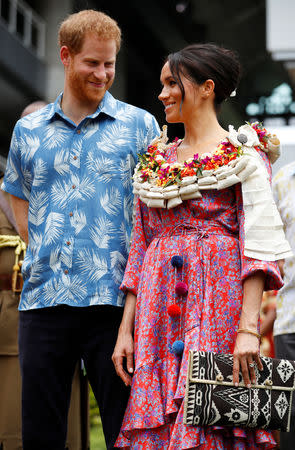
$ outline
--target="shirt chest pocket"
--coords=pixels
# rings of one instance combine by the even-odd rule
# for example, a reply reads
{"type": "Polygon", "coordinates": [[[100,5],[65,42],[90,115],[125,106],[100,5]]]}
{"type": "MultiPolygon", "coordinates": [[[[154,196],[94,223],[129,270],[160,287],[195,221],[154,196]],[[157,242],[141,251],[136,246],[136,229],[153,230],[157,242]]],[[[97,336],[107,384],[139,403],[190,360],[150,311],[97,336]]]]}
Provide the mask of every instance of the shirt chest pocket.
{"type": "Polygon", "coordinates": [[[96,158],[93,168],[95,171],[96,176],[99,181],[106,183],[116,180],[121,182],[124,186],[132,183],[132,177],[135,165],[133,157],[129,154],[116,158],[112,158],[103,155],[96,158]]]}

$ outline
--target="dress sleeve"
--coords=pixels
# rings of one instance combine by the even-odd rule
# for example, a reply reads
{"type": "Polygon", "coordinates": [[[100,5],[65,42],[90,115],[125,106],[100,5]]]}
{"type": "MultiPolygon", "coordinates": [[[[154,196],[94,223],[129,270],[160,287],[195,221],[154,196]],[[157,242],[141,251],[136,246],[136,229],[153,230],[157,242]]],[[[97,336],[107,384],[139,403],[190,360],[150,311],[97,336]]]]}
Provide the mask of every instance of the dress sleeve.
{"type": "MultiPolygon", "coordinates": [[[[237,184],[236,187],[237,214],[237,218],[239,227],[239,236],[241,260],[241,279],[243,280],[261,270],[265,273],[266,277],[264,290],[278,290],[283,286],[283,282],[280,273],[277,263],[278,262],[264,261],[244,256],[244,242],[245,238],[244,225],[245,220],[241,187],[241,184],[237,184]]],[[[271,169],[270,162],[267,155],[262,151],[258,151],[266,166],[269,178],[271,181],[271,169]]]]}
{"type": "Polygon", "coordinates": [[[136,295],[143,263],[146,251],[153,238],[153,231],[149,224],[149,212],[147,206],[138,198],[136,202],[135,216],[134,225],[132,233],[132,241],[128,260],[123,280],[120,289],[124,291],[124,292],[129,291],[136,295]]]}

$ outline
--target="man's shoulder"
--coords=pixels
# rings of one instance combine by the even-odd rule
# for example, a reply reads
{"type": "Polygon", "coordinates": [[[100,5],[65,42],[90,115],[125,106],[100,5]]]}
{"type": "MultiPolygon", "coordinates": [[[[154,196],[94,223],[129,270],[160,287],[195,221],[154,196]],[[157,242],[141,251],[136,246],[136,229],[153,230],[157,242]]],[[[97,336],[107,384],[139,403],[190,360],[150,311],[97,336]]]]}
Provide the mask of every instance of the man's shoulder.
{"type": "Polygon", "coordinates": [[[141,108],[131,104],[124,102],[120,100],[116,99],[116,104],[117,102],[116,108],[117,112],[116,117],[120,118],[122,114],[126,114],[126,118],[135,119],[140,121],[142,120],[145,125],[148,125],[148,121],[156,120],[152,114],[145,110],[141,108]]]}
{"type": "Polygon", "coordinates": [[[36,129],[44,126],[48,124],[48,122],[52,116],[54,105],[54,103],[50,103],[42,108],[29,114],[22,118],[18,120],[17,125],[20,129],[24,129],[32,131],[36,129]]]}
{"type": "Polygon", "coordinates": [[[280,168],[276,174],[273,179],[273,183],[275,184],[279,184],[287,182],[290,178],[294,176],[295,178],[295,161],[292,162],[287,164],[280,168]]]}

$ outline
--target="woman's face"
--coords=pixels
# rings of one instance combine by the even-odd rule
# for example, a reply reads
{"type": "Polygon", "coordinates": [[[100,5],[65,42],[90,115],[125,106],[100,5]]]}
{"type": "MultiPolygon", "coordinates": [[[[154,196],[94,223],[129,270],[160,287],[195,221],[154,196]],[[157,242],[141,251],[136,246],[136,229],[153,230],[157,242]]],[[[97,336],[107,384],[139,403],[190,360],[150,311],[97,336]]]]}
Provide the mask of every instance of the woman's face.
{"type": "Polygon", "coordinates": [[[163,104],[165,108],[166,120],[168,123],[185,122],[187,118],[192,117],[192,112],[197,110],[200,100],[198,93],[199,86],[186,78],[185,76],[181,75],[181,79],[185,92],[185,96],[182,104],[182,94],[180,88],[176,82],[175,78],[172,75],[168,62],[166,62],[162,69],[160,80],[163,87],[161,92],[158,98],[163,104]]]}

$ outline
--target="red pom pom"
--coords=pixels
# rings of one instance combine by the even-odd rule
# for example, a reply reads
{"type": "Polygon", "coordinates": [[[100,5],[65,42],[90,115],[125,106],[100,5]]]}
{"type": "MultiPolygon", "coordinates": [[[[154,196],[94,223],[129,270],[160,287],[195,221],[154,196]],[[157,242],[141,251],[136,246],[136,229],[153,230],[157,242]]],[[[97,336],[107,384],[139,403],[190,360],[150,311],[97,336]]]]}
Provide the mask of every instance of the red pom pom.
{"type": "Polygon", "coordinates": [[[173,317],[177,317],[180,316],[181,312],[180,307],[176,304],[170,304],[168,308],[168,312],[169,316],[173,317]]]}
{"type": "Polygon", "coordinates": [[[182,282],[178,282],[175,287],[175,291],[177,295],[182,296],[187,294],[188,292],[188,287],[186,283],[182,282]]]}

